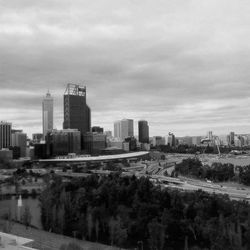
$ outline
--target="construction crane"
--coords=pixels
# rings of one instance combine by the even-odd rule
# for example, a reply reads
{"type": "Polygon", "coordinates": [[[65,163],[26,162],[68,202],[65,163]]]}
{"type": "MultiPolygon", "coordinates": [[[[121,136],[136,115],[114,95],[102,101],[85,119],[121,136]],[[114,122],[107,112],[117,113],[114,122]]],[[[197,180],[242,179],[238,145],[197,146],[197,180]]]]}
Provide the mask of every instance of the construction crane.
{"type": "MultiPolygon", "coordinates": [[[[213,136],[213,138],[211,139],[207,137],[201,140],[202,145],[204,143],[214,142],[217,147],[219,157],[220,156],[221,156],[220,148],[219,147],[220,143],[219,138],[218,136],[213,136]]],[[[206,147],[203,152],[204,155],[206,149],[206,147]]]]}

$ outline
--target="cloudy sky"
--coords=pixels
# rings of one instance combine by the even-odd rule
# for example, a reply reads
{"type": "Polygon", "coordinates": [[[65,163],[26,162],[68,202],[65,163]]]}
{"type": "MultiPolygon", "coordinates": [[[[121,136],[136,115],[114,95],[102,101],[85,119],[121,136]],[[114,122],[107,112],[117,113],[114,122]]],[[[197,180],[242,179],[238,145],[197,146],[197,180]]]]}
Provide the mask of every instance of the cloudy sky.
{"type": "Polygon", "coordinates": [[[12,122],[15,128],[22,128],[29,134],[42,131],[42,118],[41,105],[42,99],[48,88],[54,97],[55,127],[61,129],[63,120],[63,93],[68,82],[86,85],[88,103],[92,110],[92,125],[101,125],[107,130],[113,130],[113,121],[124,118],[131,118],[135,120],[135,129],[139,119],[149,120],[150,135],[166,135],[169,131],[174,132],[177,136],[206,134],[209,129],[216,134],[225,134],[232,130],[238,133],[250,133],[250,2],[246,0],[211,0],[207,1],[195,0],[74,0],[44,0],[40,1],[28,0],[0,0],[0,119],[12,122]]]}

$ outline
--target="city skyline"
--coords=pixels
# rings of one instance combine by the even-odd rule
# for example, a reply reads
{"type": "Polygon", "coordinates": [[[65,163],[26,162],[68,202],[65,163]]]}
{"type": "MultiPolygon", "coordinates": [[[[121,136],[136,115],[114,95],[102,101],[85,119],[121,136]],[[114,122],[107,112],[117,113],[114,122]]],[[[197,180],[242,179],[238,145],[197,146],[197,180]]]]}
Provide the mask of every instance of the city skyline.
{"type": "Polygon", "coordinates": [[[28,0],[22,1],[0,1],[0,59],[0,79],[1,83],[0,102],[1,120],[11,121],[14,127],[23,129],[30,137],[32,133],[42,132],[41,102],[43,93],[49,88],[54,98],[54,127],[60,129],[63,121],[63,91],[69,81],[88,87],[88,103],[92,111],[92,125],[104,127],[105,131],[111,129],[115,120],[130,118],[136,122],[142,119],[148,120],[151,135],[165,135],[172,131],[176,136],[195,135],[202,135],[211,130],[218,135],[234,131],[239,134],[250,133],[250,114],[249,62],[250,46],[248,42],[250,18],[249,16],[250,4],[245,1],[238,2],[227,0],[203,2],[197,0],[191,1],[165,1],[140,3],[136,2],[122,3],[110,0],[106,2],[75,1],[71,3],[64,1],[45,1],[41,3],[28,0]]]}

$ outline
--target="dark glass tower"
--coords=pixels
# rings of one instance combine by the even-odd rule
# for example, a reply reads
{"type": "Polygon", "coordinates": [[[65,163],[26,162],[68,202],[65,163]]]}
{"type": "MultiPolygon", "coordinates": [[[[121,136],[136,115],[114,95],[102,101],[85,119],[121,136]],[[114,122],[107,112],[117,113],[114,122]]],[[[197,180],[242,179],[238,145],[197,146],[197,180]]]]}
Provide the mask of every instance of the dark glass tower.
{"type": "Polygon", "coordinates": [[[71,129],[78,129],[81,133],[82,137],[86,132],[91,132],[91,111],[89,107],[86,102],[86,87],[80,87],[79,85],[73,84],[68,84],[64,94],[64,119],[63,128],[66,129],[70,128],[71,129]]]}
{"type": "Polygon", "coordinates": [[[138,122],[138,128],[139,138],[139,142],[144,143],[149,143],[149,129],[148,122],[143,120],[142,120],[138,122]]]}

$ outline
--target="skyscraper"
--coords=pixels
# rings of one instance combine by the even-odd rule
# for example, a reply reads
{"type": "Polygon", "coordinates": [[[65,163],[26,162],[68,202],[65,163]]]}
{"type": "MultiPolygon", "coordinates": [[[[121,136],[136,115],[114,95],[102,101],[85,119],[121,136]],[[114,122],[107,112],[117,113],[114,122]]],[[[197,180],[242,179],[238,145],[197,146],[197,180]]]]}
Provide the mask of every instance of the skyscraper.
{"type": "Polygon", "coordinates": [[[42,102],[42,107],[43,125],[43,133],[44,139],[48,131],[51,131],[53,128],[53,98],[49,92],[50,91],[48,91],[42,102]]]}
{"type": "Polygon", "coordinates": [[[91,111],[89,107],[86,102],[86,87],[80,87],[79,85],[73,84],[68,84],[64,94],[64,119],[63,128],[66,129],[77,129],[81,132],[81,136],[82,135],[87,132],[90,132],[91,128],[91,111]]]}
{"type": "Polygon", "coordinates": [[[5,148],[9,148],[11,145],[11,128],[12,124],[10,123],[1,121],[0,124],[0,149],[5,148]]]}
{"type": "Polygon", "coordinates": [[[138,122],[138,130],[139,138],[139,142],[144,143],[149,143],[149,129],[148,122],[144,120],[142,120],[138,122]]]}
{"type": "Polygon", "coordinates": [[[119,138],[121,138],[123,140],[128,137],[130,137],[134,136],[134,132],[133,121],[132,119],[123,119],[119,121],[116,121],[114,124],[114,137],[119,138]]]}

